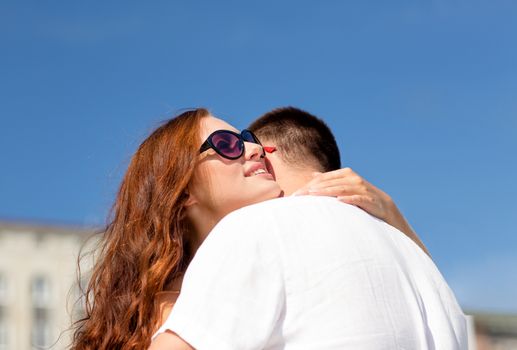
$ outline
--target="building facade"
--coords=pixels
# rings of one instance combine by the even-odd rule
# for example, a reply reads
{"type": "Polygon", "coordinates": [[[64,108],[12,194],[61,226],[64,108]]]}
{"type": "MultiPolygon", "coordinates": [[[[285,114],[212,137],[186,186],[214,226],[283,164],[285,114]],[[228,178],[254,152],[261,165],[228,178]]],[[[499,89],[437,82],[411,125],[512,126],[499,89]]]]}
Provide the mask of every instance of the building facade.
{"type": "Polygon", "coordinates": [[[0,222],[0,350],[20,350],[48,348],[57,349],[66,349],[70,343],[71,333],[66,331],[70,326],[74,303],[80,296],[76,275],[78,254],[87,237],[91,236],[94,231],[48,226],[32,225],[0,222]]]}
{"type": "Polygon", "coordinates": [[[475,324],[475,341],[476,345],[475,350],[513,350],[517,349],[517,315],[481,312],[470,312],[474,316],[475,324]]]}

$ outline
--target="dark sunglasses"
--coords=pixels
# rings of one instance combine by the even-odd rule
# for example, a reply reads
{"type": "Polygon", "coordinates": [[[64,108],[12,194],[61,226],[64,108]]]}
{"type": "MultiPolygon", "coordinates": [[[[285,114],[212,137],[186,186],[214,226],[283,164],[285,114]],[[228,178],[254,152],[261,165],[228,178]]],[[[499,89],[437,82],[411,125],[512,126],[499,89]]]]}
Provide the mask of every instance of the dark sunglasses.
{"type": "MultiPolygon", "coordinates": [[[[248,142],[262,145],[258,139],[251,131],[245,129],[239,134],[229,130],[218,130],[209,135],[205,142],[200,146],[200,154],[211,148],[222,157],[233,160],[240,158],[244,154],[245,148],[244,142],[248,142]]],[[[262,157],[266,156],[262,148],[262,157]]]]}

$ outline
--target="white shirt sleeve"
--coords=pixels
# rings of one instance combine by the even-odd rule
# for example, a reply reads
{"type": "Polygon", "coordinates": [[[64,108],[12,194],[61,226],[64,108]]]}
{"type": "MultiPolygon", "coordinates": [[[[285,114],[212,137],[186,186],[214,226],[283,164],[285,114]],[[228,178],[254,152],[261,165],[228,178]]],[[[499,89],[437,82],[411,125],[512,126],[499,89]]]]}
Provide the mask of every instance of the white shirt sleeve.
{"type": "Polygon", "coordinates": [[[278,250],[274,243],[274,238],[271,232],[262,232],[263,225],[254,220],[240,210],[229,215],[218,224],[199,248],[184,277],[181,293],[169,317],[155,336],[166,330],[171,330],[176,333],[196,349],[262,349],[270,337],[284,309],[285,297],[283,277],[278,250]]]}

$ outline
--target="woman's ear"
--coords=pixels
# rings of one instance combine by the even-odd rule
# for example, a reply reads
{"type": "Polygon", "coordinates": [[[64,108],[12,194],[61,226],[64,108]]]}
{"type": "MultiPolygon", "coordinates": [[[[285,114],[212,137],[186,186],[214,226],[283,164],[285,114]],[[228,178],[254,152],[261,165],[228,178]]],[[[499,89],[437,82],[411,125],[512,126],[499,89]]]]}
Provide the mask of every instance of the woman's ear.
{"type": "Polygon", "coordinates": [[[185,192],[188,197],[188,198],[185,204],[185,208],[186,206],[187,208],[198,203],[197,198],[187,189],[186,188],[185,192]]]}

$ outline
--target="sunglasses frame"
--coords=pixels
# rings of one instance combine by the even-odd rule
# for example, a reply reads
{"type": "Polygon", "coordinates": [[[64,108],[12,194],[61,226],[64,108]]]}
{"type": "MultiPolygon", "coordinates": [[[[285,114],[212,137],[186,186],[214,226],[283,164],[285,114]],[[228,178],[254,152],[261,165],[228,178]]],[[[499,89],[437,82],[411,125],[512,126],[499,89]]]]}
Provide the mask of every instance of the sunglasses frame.
{"type": "Polygon", "coordinates": [[[261,157],[265,157],[265,152],[260,141],[254,133],[249,130],[243,129],[240,134],[230,130],[221,129],[213,132],[209,135],[205,141],[201,146],[199,152],[201,154],[209,149],[213,149],[219,155],[224,158],[232,160],[239,159],[244,154],[245,150],[245,146],[244,142],[248,142],[257,144],[262,147],[262,153],[261,157]],[[222,133],[228,133],[233,135],[237,137],[241,150],[239,155],[233,157],[226,155],[222,152],[213,144],[212,140],[213,136],[222,133]],[[243,135],[241,134],[246,133],[250,135],[253,141],[249,141],[244,139],[243,135]]]}

